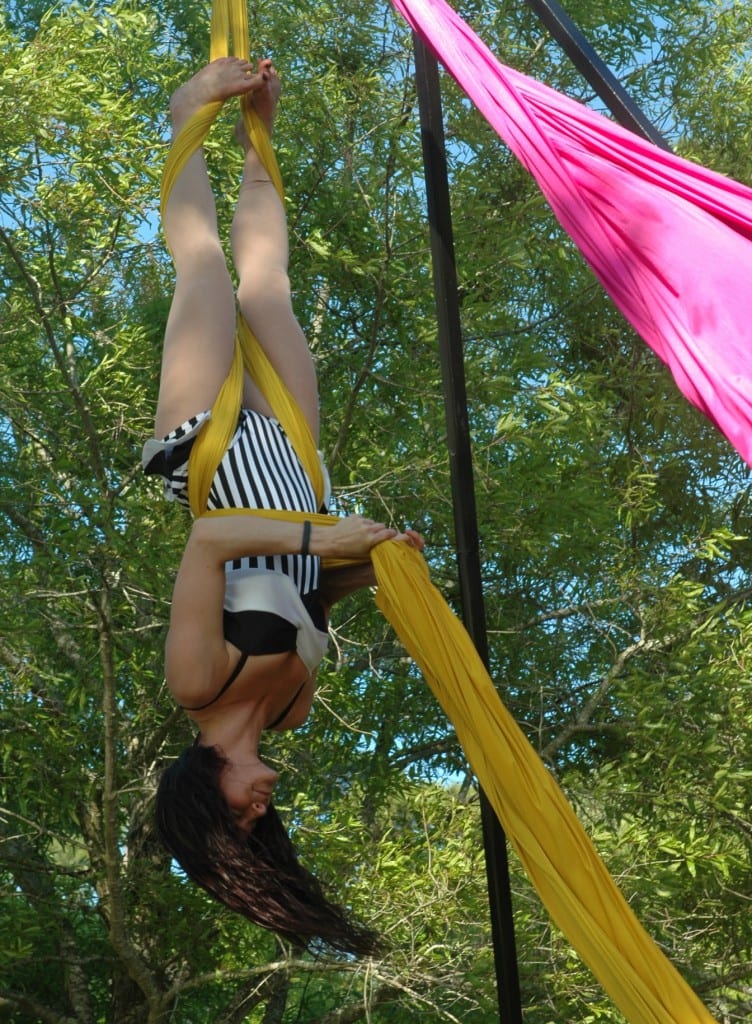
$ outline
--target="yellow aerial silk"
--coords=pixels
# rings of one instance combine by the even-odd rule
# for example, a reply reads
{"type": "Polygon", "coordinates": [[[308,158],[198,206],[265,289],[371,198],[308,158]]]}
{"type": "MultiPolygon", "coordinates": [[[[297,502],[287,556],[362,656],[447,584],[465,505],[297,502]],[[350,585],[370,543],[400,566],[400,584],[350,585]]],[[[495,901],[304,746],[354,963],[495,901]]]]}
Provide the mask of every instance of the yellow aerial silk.
{"type": "MultiPolygon", "coordinates": [[[[422,555],[405,543],[385,542],[371,552],[378,584],[376,601],[427,680],[453,724],[463,748],[510,841],[551,916],[631,1024],[712,1024],[712,1017],[640,925],[598,855],[559,787],[501,702],[468,634],[430,581],[422,555]]],[[[194,515],[246,513],[331,525],[336,519],[304,513],[236,509],[206,512],[206,499],[214,475],[236,426],[245,364],[268,399],[321,498],[322,484],[316,448],[306,422],[241,317],[238,327],[235,363],[190,456],[189,494],[194,515]]],[[[244,0],[215,0],[212,17],[211,59],[227,54],[227,36],[232,36],[234,56],[248,58],[248,27],[244,0]]],[[[167,161],[162,190],[163,210],[172,184],[186,160],[201,145],[221,104],[209,104],[191,119],[175,141],[167,161]]],[[[242,104],[249,136],[282,193],[281,181],[266,129],[249,104],[242,104]]]]}

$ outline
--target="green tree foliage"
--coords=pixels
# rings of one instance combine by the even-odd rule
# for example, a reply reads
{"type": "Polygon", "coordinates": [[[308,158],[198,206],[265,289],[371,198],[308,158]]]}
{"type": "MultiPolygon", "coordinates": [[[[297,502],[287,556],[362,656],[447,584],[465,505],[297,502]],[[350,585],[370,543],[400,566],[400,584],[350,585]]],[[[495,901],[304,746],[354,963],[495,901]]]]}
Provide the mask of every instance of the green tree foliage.
{"type": "MultiPolygon", "coordinates": [[[[149,435],[172,272],[157,229],[156,206],[169,92],[205,57],[209,27],[204,2],[22,3],[9,0],[0,29],[0,324],[4,371],[0,380],[0,574],[0,1016],[15,1024],[96,1024],[458,1021],[483,1024],[497,1019],[476,789],[448,723],[365,594],[352,598],[337,618],[313,716],[303,729],[271,740],[266,754],[282,772],[278,803],[305,858],[361,916],[381,928],[391,948],[378,964],[299,956],[210,901],[172,869],[153,832],[152,803],[157,772],[191,737],[162,682],[161,644],[186,521],[139,472],[140,444],[149,435]]],[[[639,917],[721,1021],[744,1021],[752,1011],[750,871],[750,500],[748,472],[725,442],[680,398],[666,373],[615,312],[525,174],[448,80],[444,89],[492,672],[503,698],[564,787],[639,917]]],[[[285,92],[275,139],[287,187],[296,306],[308,330],[321,378],[324,442],[340,509],[364,511],[425,530],[434,577],[453,603],[458,594],[409,34],[383,4],[270,3],[252,11],[253,47],[272,54],[283,72],[285,92]]],[[[605,7],[572,0],[566,7],[680,151],[745,180],[751,179],[749,44],[752,15],[742,2],[617,0],[605,7]]],[[[565,942],[513,862],[517,939],[526,1022],[536,1024],[622,1020],[565,942]]],[[[588,89],[524,4],[468,2],[462,10],[502,58],[588,102],[588,89]]],[[[209,156],[226,228],[241,156],[227,145],[234,114],[228,110],[210,138],[209,156]]]]}

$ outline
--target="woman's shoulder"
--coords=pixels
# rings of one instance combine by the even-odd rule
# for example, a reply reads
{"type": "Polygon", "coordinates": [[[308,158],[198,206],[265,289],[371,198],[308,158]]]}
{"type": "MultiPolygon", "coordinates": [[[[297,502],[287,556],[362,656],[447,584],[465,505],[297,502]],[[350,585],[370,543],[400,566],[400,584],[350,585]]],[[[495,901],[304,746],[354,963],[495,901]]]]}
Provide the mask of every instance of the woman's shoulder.
{"type": "Polygon", "coordinates": [[[209,680],[201,680],[194,678],[181,678],[174,680],[167,678],[168,686],[180,707],[187,711],[202,711],[216,704],[232,686],[242,671],[247,660],[247,655],[241,653],[232,670],[209,680]]]}
{"type": "Polygon", "coordinates": [[[192,636],[186,636],[181,624],[172,622],[165,643],[165,681],[174,699],[181,707],[194,708],[208,703],[217,697],[236,666],[237,656],[221,636],[215,641],[213,637],[203,636],[196,642],[192,636]]]}

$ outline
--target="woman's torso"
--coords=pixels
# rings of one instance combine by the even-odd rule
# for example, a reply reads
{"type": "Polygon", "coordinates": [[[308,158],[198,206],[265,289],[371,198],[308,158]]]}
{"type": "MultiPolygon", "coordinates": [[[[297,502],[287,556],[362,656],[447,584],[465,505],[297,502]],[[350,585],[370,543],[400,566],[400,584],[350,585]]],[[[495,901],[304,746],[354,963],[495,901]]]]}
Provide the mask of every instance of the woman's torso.
{"type": "MultiPolygon", "coordinates": [[[[326,646],[326,620],[318,597],[319,559],[311,556],[287,555],[258,557],[245,556],[225,565],[227,583],[224,616],[224,630],[232,676],[242,657],[246,660],[233,680],[206,694],[184,694],[179,684],[171,687],[177,702],[200,710],[185,709],[197,720],[208,710],[248,700],[268,700],[271,710],[283,711],[305,680],[311,679],[326,646]],[[273,595],[263,581],[275,584],[273,595]]],[[[214,477],[208,499],[208,509],[245,508],[294,510],[313,513],[319,511],[313,488],[279,423],[250,409],[242,409],[234,435],[214,477]]],[[[202,413],[179,426],[162,440],[149,442],[144,448],[144,471],[163,475],[166,497],[187,505],[188,460],[193,443],[209,414],[202,413]]],[[[302,689],[299,700],[302,705],[305,695],[302,689]]]]}

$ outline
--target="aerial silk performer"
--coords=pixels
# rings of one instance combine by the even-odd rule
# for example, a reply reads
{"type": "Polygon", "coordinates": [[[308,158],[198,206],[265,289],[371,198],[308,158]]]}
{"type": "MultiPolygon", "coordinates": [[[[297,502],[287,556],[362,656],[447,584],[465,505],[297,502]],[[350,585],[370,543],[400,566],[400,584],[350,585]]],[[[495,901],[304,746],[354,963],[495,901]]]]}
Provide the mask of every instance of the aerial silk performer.
{"type": "Polygon", "coordinates": [[[287,223],[273,160],[267,168],[260,157],[272,129],[281,87],[277,70],[268,58],[253,64],[244,56],[220,56],[203,67],[172,95],[170,110],[176,145],[172,148],[162,212],[165,235],[175,267],[175,286],[165,332],[154,437],[143,446],[144,471],[163,477],[165,496],[206,513],[196,517],[185,544],[173,590],[165,649],[165,680],[175,702],[195,725],[195,741],[162,772],[156,794],[156,824],[166,847],[192,880],[235,912],[277,933],[300,950],[314,942],[346,955],[368,955],[377,951],[380,937],[335,902],[300,859],[272,800],[279,774],[258,755],[262,733],[301,727],[313,703],[317,669],[327,648],[329,607],[352,590],[376,583],[367,553],[374,544],[388,538],[421,549],[422,537],[358,516],[331,519],[317,514],[327,505],[327,476],[318,453],[318,391],[314,363],[289,299],[287,223]],[[232,282],[218,231],[216,207],[200,141],[217,112],[230,97],[242,97],[246,110],[234,133],[244,153],[243,173],[230,234],[237,289],[232,282]],[[343,557],[357,564],[321,571],[321,555],[343,557]],[[271,373],[286,401],[267,398],[264,371],[271,373]],[[241,345],[236,329],[236,307],[240,337],[250,359],[228,374],[241,345]],[[295,445],[311,449],[307,468],[297,456],[295,445]]]}
{"type": "MultiPolygon", "coordinates": [[[[318,897],[315,880],[301,871],[288,840],[277,828],[271,797],[275,774],[258,760],[257,741],[262,728],[293,727],[306,718],[324,639],[284,580],[262,580],[261,598],[279,599],[283,622],[289,608],[299,638],[281,652],[284,685],[293,703],[284,703],[252,661],[237,660],[245,638],[222,633],[222,604],[232,618],[252,614],[264,604],[237,608],[236,595],[244,591],[250,574],[222,564],[239,556],[291,559],[303,575],[318,568],[315,555],[340,554],[352,563],[370,555],[378,587],[377,600],[453,723],[473,769],[549,912],[629,1020],[639,1024],[708,1024],[712,1018],[644,932],[604,866],[558,786],[501,702],[465,629],[430,582],[421,551],[422,539],[355,516],[350,521],[317,513],[327,486],[316,446],[315,402],[270,342],[264,314],[256,337],[245,315],[252,319],[260,312],[239,292],[240,315],[234,339],[227,310],[232,285],[220,257],[213,205],[200,147],[225,98],[244,94],[245,180],[236,217],[278,221],[278,250],[284,256],[282,205],[272,197],[282,189],[269,139],[270,85],[277,81],[270,64],[249,65],[245,0],[214,0],[211,62],[224,59],[231,34],[237,63],[200,73],[174,106],[175,136],[163,177],[162,213],[178,273],[173,321],[168,323],[156,437],[145,446],[144,465],[161,474],[196,516],[178,576],[166,651],[169,688],[200,728],[196,743],[165,773],[158,796],[158,824],[173,853],[181,860],[181,850],[192,858],[187,873],[238,912],[304,945],[317,936],[341,951],[368,952],[373,937],[318,897]],[[257,459],[261,441],[284,459],[308,505],[267,501],[260,507],[233,499],[235,481],[229,469],[257,459]],[[224,382],[196,371],[191,362],[206,353],[201,340],[207,332],[224,351],[231,370],[224,382]],[[209,316],[205,287],[210,270],[216,277],[216,322],[209,316]],[[299,658],[310,673],[299,691],[294,676],[299,658]],[[191,370],[192,395],[182,391],[182,373],[191,370]],[[233,746],[249,763],[221,757],[233,746]],[[202,410],[207,394],[219,392],[209,413],[202,410]],[[253,736],[235,725],[246,714],[253,736]],[[170,372],[173,355],[180,364],[176,376],[170,372]]],[[[246,232],[240,231],[234,257],[238,260],[241,291],[245,266],[262,267],[258,254],[246,252],[246,232]]],[[[324,573],[338,570],[324,559],[324,573]]]]}
{"type": "Polygon", "coordinates": [[[749,282],[752,265],[752,188],[663,150],[577,102],[500,63],[480,39],[443,0],[392,0],[393,4],[426,43],[538,183],[563,227],[572,237],[617,307],[669,368],[683,395],[715,424],[748,463],[752,465],[752,301],[749,282]]]}

